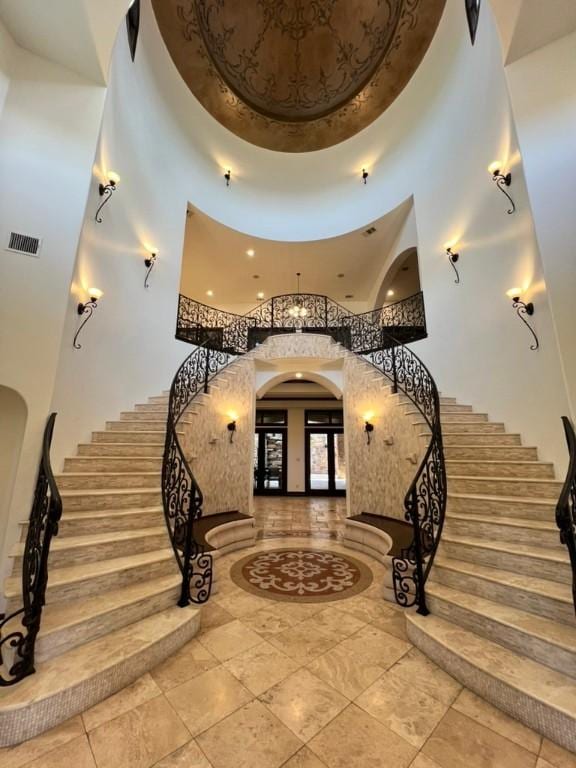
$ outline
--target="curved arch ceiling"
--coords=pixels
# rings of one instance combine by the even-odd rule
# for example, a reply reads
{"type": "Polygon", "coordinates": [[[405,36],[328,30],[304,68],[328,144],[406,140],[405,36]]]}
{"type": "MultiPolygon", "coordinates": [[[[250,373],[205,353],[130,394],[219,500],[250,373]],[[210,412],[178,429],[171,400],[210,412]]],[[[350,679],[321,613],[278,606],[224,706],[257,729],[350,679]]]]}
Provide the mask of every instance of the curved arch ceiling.
{"type": "Polygon", "coordinates": [[[289,152],[304,152],[326,148],[349,138],[375,120],[397,97],[417,69],[436,31],[446,0],[152,0],[159,28],[174,63],[187,85],[200,102],[220,123],[245,140],[268,149],[289,152]]]}

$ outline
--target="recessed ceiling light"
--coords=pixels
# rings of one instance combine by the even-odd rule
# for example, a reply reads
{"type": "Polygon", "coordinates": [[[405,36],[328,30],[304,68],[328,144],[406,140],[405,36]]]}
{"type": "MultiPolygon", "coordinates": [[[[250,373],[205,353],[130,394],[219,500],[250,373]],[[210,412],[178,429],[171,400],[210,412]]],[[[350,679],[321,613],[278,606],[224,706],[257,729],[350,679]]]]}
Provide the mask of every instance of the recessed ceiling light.
{"type": "Polygon", "coordinates": [[[207,290],[206,293],[207,296],[212,297],[214,294],[213,290],[207,290]]]}
{"type": "Polygon", "coordinates": [[[303,378],[303,374],[301,372],[297,372],[296,374],[295,372],[295,376],[298,380],[299,379],[303,378]]]}
{"type": "Polygon", "coordinates": [[[391,289],[387,291],[386,295],[389,297],[391,297],[395,295],[395,294],[394,290],[391,289]]]}
{"type": "Polygon", "coordinates": [[[255,256],[255,250],[253,249],[249,249],[246,251],[246,255],[251,258],[255,256]]]}
{"type": "Polygon", "coordinates": [[[264,292],[258,292],[257,297],[259,299],[264,299],[264,292]]]}

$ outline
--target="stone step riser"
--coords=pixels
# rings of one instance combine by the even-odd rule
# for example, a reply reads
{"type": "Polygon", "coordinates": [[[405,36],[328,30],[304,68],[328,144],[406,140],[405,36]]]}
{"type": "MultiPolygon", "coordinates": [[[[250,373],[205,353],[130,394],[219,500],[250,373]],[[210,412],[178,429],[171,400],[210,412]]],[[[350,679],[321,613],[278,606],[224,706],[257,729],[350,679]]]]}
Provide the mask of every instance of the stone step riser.
{"type": "Polygon", "coordinates": [[[530,592],[504,583],[486,579],[472,574],[463,573],[443,566],[436,561],[430,576],[430,580],[461,591],[503,604],[570,625],[574,624],[574,610],[571,602],[567,603],[541,593],[530,592]]]}
{"type": "Polygon", "coordinates": [[[154,396],[149,398],[149,404],[154,405],[165,405],[167,406],[169,402],[169,396],[162,395],[160,396],[154,396]]]}
{"type": "Polygon", "coordinates": [[[136,404],[134,408],[136,412],[141,413],[161,413],[167,416],[168,412],[168,402],[164,403],[156,403],[136,404]]]}
{"type": "Polygon", "coordinates": [[[82,445],[78,446],[78,457],[145,457],[158,458],[162,460],[164,449],[164,443],[155,444],[133,443],[124,444],[118,443],[106,443],[102,442],[82,445]]]}
{"type": "Polygon", "coordinates": [[[167,418],[167,410],[163,411],[159,411],[143,412],[139,411],[129,412],[124,412],[120,414],[120,422],[139,422],[143,421],[148,422],[152,421],[156,424],[160,424],[165,425],[167,418]]]}
{"type": "MultiPolygon", "coordinates": [[[[456,398],[448,397],[440,397],[440,406],[451,406],[462,407],[468,410],[472,410],[472,406],[457,406],[456,398]]],[[[394,397],[397,398],[397,403],[400,405],[410,405],[412,401],[405,395],[396,394],[394,397]]]]}
{"type": "Polygon", "coordinates": [[[62,495],[64,512],[116,509],[136,508],[141,507],[160,506],[162,502],[161,491],[151,491],[144,493],[135,492],[122,494],[112,492],[95,494],[88,492],[75,497],[66,496],[64,491],[62,495]]]}
{"type": "Polygon", "coordinates": [[[511,501],[494,498],[489,500],[483,499],[460,498],[454,497],[449,493],[447,506],[448,514],[455,513],[486,515],[498,517],[508,517],[538,520],[549,522],[554,522],[554,505],[540,503],[527,504],[521,501],[511,501]]]}
{"type": "Polygon", "coordinates": [[[484,460],[492,461],[496,460],[505,462],[510,461],[538,461],[538,455],[537,449],[532,447],[498,446],[451,446],[444,444],[445,458],[448,460],[468,460],[474,462],[480,462],[484,460]]]}
{"type": "Polygon", "coordinates": [[[539,481],[533,482],[527,479],[516,481],[498,478],[461,478],[448,474],[448,487],[450,492],[456,493],[529,498],[557,499],[562,489],[562,483],[555,481],[539,481]]]}
{"type": "Polygon", "coordinates": [[[462,475],[484,477],[498,477],[548,479],[554,479],[554,465],[536,462],[518,463],[499,461],[497,463],[477,461],[459,461],[447,460],[446,468],[449,475],[462,475]]]}
{"type": "Polygon", "coordinates": [[[480,615],[448,600],[429,593],[428,598],[428,604],[432,613],[488,639],[560,672],[576,678],[576,655],[565,649],[540,637],[531,634],[527,631],[522,631],[517,627],[507,625],[485,615],[480,615]]]}
{"type": "MultiPolygon", "coordinates": [[[[59,524],[59,537],[90,535],[101,533],[123,532],[161,526],[164,525],[164,517],[162,511],[142,511],[124,515],[116,513],[101,517],[94,517],[89,513],[83,513],[81,518],[67,519],[65,514],[59,524]]],[[[23,523],[21,532],[20,541],[25,541],[28,523],[23,523]]]]}
{"type": "Polygon", "coordinates": [[[540,578],[571,585],[572,579],[571,569],[568,563],[555,561],[516,553],[502,552],[478,546],[474,546],[450,541],[444,536],[440,546],[440,550],[443,556],[453,559],[490,566],[515,573],[521,573],[531,576],[536,575],[540,578]]]}
{"type": "Polygon", "coordinates": [[[469,412],[459,413],[451,413],[441,412],[441,424],[450,424],[455,422],[466,423],[473,423],[484,424],[489,423],[487,414],[481,414],[469,412]]]}
{"type": "Polygon", "coordinates": [[[94,432],[92,436],[93,443],[121,443],[144,444],[149,443],[160,444],[164,444],[165,432],[156,430],[147,432],[131,431],[118,432],[116,431],[94,432]]]}
{"type": "Polygon", "coordinates": [[[138,420],[134,421],[118,421],[106,422],[106,430],[116,432],[130,432],[137,431],[154,432],[163,437],[165,430],[165,422],[158,420],[138,420]]]}
{"type": "Polygon", "coordinates": [[[440,403],[441,414],[471,413],[474,411],[471,405],[447,404],[440,403]]]}
{"type": "Polygon", "coordinates": [[[181,587],[177,585],[152,596],[146,595],[127,605],[123,605],[100,614],[73,626],[60,629],[43,635],[41,630],[36,647],[36,659],[40,662],[45,661],[82,644],[103,636],[109,633],[176,605],[181,587]]]}
{"type": "Polygon", "coordinates": [[[60,490],[95,490],[141,488],[159,488],[161,483],[161,476],[160,472],[154,472],[150,474],[134,473],[126,473],[118,475],[103,472],[85,475],[68,475],[64,474],[57,477],[57,483],[60,490]]]}
{"type": "Polygon", "coordinates": [[[480,447],[488,447],[492,446],[505,447],[512,446],[517,447],[521,446],[521,440],[520,435],[502,433],[484,434],[474,433],[476,434],[467,433],[459,434],[447,432],[443,428],[443,442],[445,446],[450,447],[474,445],[480,447]]]}
{"type": "Polygon", "coordinates": [[[447,515],[444,529],[446,534],[462,537],[480,538],[496,542],[514,542],[536,547],[540,546],[548,548],[559,549],[561,548],[557,531],[538,530],[522,527],[500,525],[496,522],[492,523],[487,523],[470,520],[455,519],[447,515]]]}
{"type": "Polygon", "coordinates": [[[142,456],[124,457],[114,455],[109,457],[79,458],[69,458],[65,460],[64,469],[64,473],[95,473],[100,472],[104,473],[109,472],[155,472],[160,473],[162,466],[162,457],[146,457],[142,456]]]}
{"type": "Polygon", "coordinates": [[[448,435],[454,433],[474,433],[488,435],[494,435],[505,433],[504,425],[499,423],[484,422],[446,421],[442,419],[442,433],[448,435]]]}

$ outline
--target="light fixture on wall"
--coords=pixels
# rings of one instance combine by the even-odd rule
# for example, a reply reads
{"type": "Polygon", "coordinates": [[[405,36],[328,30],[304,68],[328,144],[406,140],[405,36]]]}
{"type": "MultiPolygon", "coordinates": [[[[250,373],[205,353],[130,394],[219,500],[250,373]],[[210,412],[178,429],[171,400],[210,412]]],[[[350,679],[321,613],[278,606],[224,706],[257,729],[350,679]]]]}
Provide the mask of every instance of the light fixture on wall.
{"type": "Polygon", "coordinates": [[[526,316],[530,317],[534,315],[535,310],[532,302],[525,303],[525,302],[521,300],[522,290],[521,288],[513,288],[506,292],[508,296],[512,299],[513,307],[516,311],[518,316],[528,328],[534,339],[534,343],[530,345],[530,349],[534,351],[539,348],[539,341],[537,336],[532,327],[526,319],[526,316]]]}
{"type": "Polygon", "coordinates": [[[102,291],[96,288],[90,288],[88,292],[90,300],[84,303],[80,302],[77,306],[77,313],[80,317],[85,316],[77,330],[73,340],[73,347],[76,349],[81,349],[81,345],[77,341],[81,331],[92,315],[98,304],[99,298],[100,300],[103,295],[102,291]]]}
{"type": "Polygon", "coordinates": [[[295,302],[293,306],[288,309],[288,315],[293,318],[298,319],[304,319],[308,314],[307,308],[303,306],[302,301],[300,295],[300,280],[301,272],[296,272],[297,280],[297,297],[295,302]]]}
{"type": "Polygon", "coordinates": [[[98,208],[95,215],[95,221],[101,224],[103,220],[100,214],[104,206],[110,199],[120,182],[120,177],[117,173],[110,171],[107,175],[108,184],[99,183],[99,195],[104,198],[104,199],[98,208]]]}
{"type": "Polygon", "coordinates": [[[364,168],[363,167],[361,176],[363,184],[365,185],[367,184],[367,180],[369,177],[369,172],[364,168]]]}
{"type": "Polygon", "coordinates": [[[447,256],[452,267],[456,275],[455,283],[458,284],[460,283],[460,279],[459,272],[456,266],[456,264],[460,258],[460,254],[456,252],[453,252],[452,247],[449,243],[445,247],[447,256]]]}
{"type": "Polygon", "coordinates": [[[149,256],[144,259],[144,263],[147,270],[146,275],[144,281],[144,287],[149,288],[148,280],[151,272],[155,264],[157,257],[158,253],[157,249],[153,247],[149,249],[149,256]]]}
{"type": "Polygon", "coordinates": [[[505,188],[511,186],[512,176],[510,172],[503,174],[501,170],[503,163],[500,161],[494,161],[488,168],[489,173],[492,175],[492,178],[496,185],[507,198],[511,205],[507,212],[510,215],[516,211],[516,207],[514,202],[510,195],[505,188]]]}
{"type": "Polygon", "coordinates": [[[237,424],[238,416],[236,412],[230,411],[227,415],[230,420],[227,425],[227,429],[229,433],[229,442],[233,444],[233,439],[237,428],[237,424]]]}
{"type": "Polygon", "coordinates": [[[371,437],[374,430],[374,426],[372,422],[374,415],[375,414],[371,411],[365,413],[363,417],[364,419],[364,430],[366,434],[367,444],[370,445],[371,441],[371,437]]]}
{"type": "Polygon", "coordinates": [[[229,169],[227,170],[226,170],[224,174],[225,182],[227,187],[230,187],[231,179],[231,170],[229,169]]]}

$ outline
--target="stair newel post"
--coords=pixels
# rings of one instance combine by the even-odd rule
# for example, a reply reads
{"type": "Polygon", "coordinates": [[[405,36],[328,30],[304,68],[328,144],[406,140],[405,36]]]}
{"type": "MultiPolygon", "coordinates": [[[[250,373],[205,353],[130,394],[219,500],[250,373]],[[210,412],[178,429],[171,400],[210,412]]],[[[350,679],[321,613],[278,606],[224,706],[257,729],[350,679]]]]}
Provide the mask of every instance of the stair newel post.
{"type": "Polygon", "coordinates": [[[424,616],[430,615],[426,603],[426,599],[424,585],[424,567],[422,555],[422,549],[420,521],[418,508],[418,504],[415,490],[413,490],[410,500],[410,506],[409,513],[412,521],[414,536],[414,551],[415,569],[414,580],[416,592],[417,613],[424,616]]]}
{"type": "Polygon", "coordinates": [[[209,387],[209,370],[210,352],[210,348],[206,346],[205,361],[205,365],[204,388],[204,393],[207,394],[209,387]]]}

